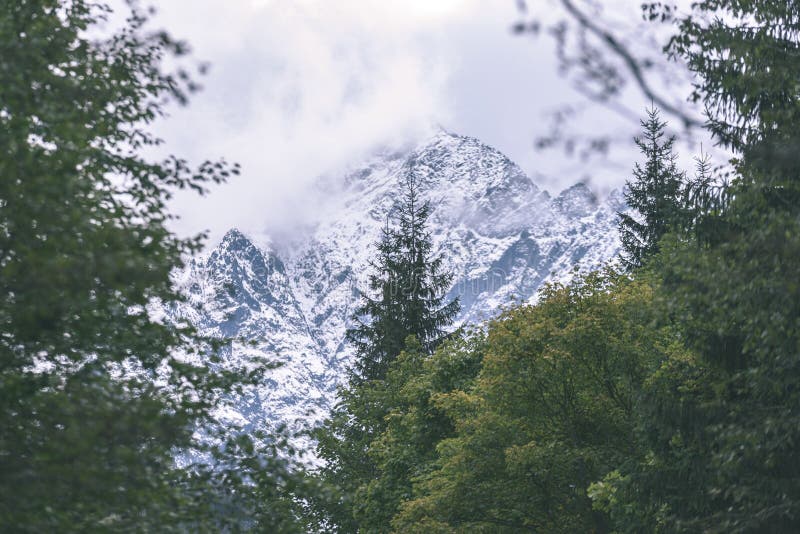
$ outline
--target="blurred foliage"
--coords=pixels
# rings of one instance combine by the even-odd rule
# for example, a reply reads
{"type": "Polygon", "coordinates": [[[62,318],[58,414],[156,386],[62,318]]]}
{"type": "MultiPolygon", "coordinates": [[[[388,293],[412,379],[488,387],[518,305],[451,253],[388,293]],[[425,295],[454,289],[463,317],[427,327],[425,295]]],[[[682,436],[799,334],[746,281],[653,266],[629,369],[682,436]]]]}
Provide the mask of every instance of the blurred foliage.
{"type": "Polygon", "coordinates": [[[160,162],[149,162],[139,154],[161,142],[148,132],[148,125],[162,114],[168,102],[184,103],[197,87],[188,71],[167,72],[162,65],[187,53],[187,46],[164,33],[147,30],[147,16],[130,1],[124,26],[104,38],[98,25],[112,13],[107,6],[84,0],[4,0],[0,8],[0,306],[0,530],[22,532],[217,531],[255,525],[287,531],[294,520],[291,494],[299,482],[276,452],[281,440],[228,435],[201,445],[194,432],[214,433],[210,412],[218,398],[234,386],[257,378],[237,371],[212,371],[195,357],[215,353],[220,342],[198,336],[188,324],[162,321],[153,311],[179,299],[171,287],[170,273],[201,246],[202,236],[181,240],[168,231],[165,204],[174,190],[188,188],[200,192],[238,172],[238,166],[209,161],[192,170],[185,160],[171,156],[160,162]],[[217,470],[206,464],[178,468],[174,455],[195,448],[215,458],[217,470]],[[224,502],[235,502],[241,516],[221,513],[224,502]]]}
{"type": "Polygon", "coordinates": [[[683,93],[691,87],[691,75],[683,62],[669,60],[662,51],[671,35],[676,10],[671,3],[632,3],[626,0],[539,0],[535,1],[517,0],[520,19],[511,29],[516,34],[533,37],[540,40],[548,36],[552,41],[559,73],[567,80],[580,98],[572,102],[565,100],[551,113],[547,132],[535,138],[534,146],[540,150],[561,148],[567,157],[577,156],[586,161],[602,162],[601,156],[609,156],[615,147],[627,146],[639,122],[638,105],[647,104],[660,109],[669,123],[676,126],[682,140],[691,141],[703,128],[702,107],[685,99],[683,93]],[[598,119],[580,120],[584,116],[591,116],[599,110],[608,120],[603,123],[598,119]]]}
{"type": "Polygon", "coordinates": [[[700,212],[690,233],[667,238],[654,268],[664,287],[657,303],[666,320],[672,320],[697,358],[670,363],[650,378],[641,424],[642,436],[651,453],[644,462],[621,469],[621,475],[602,499],[621,519],[618,525],[620,531],[660,530],[666,532],[796,532],[800,527],[800,465],[798,451],[800,420],[800,357],[800,296],[798,292],[800,257],[800,162],[796,121],[800,100],[796,73],[800,67],[800,7],[791,1],[697,1],[691,14],[682,19],[669,50],[685,58],[697,75],[694,98],[703,102],[708,111],[710,128],[720,142],[737,152],[736,174],[722,195],[700,212]]]}

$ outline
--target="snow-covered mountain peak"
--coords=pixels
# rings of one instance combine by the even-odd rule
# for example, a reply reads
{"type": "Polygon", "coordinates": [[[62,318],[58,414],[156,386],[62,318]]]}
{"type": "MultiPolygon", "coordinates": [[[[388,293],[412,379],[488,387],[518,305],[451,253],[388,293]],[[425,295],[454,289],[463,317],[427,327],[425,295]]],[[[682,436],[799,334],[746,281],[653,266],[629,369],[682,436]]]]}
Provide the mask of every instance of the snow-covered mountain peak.
{"type": "Polygon", "coordinates": [[[464,224],[483,234],[498,236],[515,233],[536,218],[536,213],[540,211],[543,198],[538,187],[519,167],[503,154],[473,138],[442,132],[415,150],[407,159],[404,165],[403,172],[416,178],[423,189],[427,189],[429,200],[436,205],[435,216],[441,223],[453,225],[464,224]]]}
{"type": "Polygon", "coordinates": [[[597,197],[589,188],[586,184],[580,182],[562,191],[552,202],[555,208],[567,216],[579,218],[590,214],[597,210],[599,203],[597,197]]]}
{"type": "Polygon", "coordinates": [[[401,152],[383,152],[366,161],[363,165],[352,168],[341,181],[345,186],[342,192],[343,210],[334,214],[335,219],[341,220],[343,214],[350,212],[352,218],[361,220],[365,224],[382,224],[402,193],[403,185],[408,177],[414,177],[422,196],[432,204],[434,225],[448,228],[464,226],[481,234],[502,237],[517,233],[533,224],[547,224],[551,218],[548,194],[537,186],[518,166],[502,153],[474,138],[441,131],[414,148],[401,152]]]}
{"type": "MultiPolygon", "coordinates": [[[[271,249],[263,244],[259,246],[249,237],[236,228],[231,228],[223,237],[220,242],[212,251],[209,255],[209,262],[223,264],[233,261],[239,264],[245,264],[266,263],[274,254],[271,249]]],[[[280,265],[281,270],[284,267],[280,265]]]]}
{"type": "Polygon", "coordinates": [[[618,191],[601,204],[585,184],[576,184],[552,199],[506,156],[475,139],[442,131],[413,148],[382,150],[338,178],[330,176],[320,180],[320,189],[331,195],[330,205],[313,228],[288,240],[260,243],[233,228],[208,255],[194,260],[182,277],[193,307],[184,311],[202,330],[213,335],[241,337],[257,341],[255,346],[232,346],[229,356],[262,354],[264,359],[287,362],[274,375],[270,388],[252,392],[242,402],[241,416],[253,424],[278,424],[302,418],[312,409],[312,422],[320,419],[333,401],[353,356],[344,335],[366,279],[377,239],[409,176],[416,178],[421,196],[432,205],[429,227],[437,252],[455,277],[448,297],[460,299],[462,308],[456,324],[475,323],[495,315],[503,305],[534,300],[538,290],[547,281],[568,279],[576,268],[586,270],[600,265],[617,255],[616,213],[624,207],[618,191]]]}

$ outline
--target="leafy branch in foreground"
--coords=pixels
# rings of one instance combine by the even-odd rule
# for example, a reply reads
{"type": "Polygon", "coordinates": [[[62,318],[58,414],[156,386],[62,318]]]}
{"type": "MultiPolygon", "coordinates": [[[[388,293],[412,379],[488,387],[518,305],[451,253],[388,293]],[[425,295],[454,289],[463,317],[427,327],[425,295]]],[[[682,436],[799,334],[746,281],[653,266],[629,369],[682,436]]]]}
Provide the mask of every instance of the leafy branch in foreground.
{"type": "MultiPolygon", "coordinates": [[[[200,191],[239,172],[237,165],[209,161],[192,170],[185,160],[172,156],[161,162],[146,161],[139,153],[161,142],[147,130],[169,102],[184,103],[196,86],[185,71],[165,72],[166,58],[184,56],[188,47],[165,33],[146,30],[147,17],[131,3],[125,26],[111,36],[97,38],[96,26],[112,12],[107,6],[84,0],[42,0],[21,2],[5,0],[0,5],[0,289],[0,491],[0,529],[27,532],[58,531],[171,531],[196,523],[198,530],[217,531],[224,518],[215,514],[208,487],[191,489],[200,474],[176,467],[173,455],[195,445],[194,431],[211,421],[210,412],[219,395],[247,377],[236,372],[214,373],[196,359],[219,349],[218,342],[200,337],[189,324],[161,321],[151,307],[179,300],[170,283],[170,273],[182,264],[182,258],[199,249],[203,235],[183,240],[169,232],[166,203],[176,188],[200,191]],[[213,522],[197,523],[204,516],[214,516],[213,522]]],[[[265,464],[250,473],[269,475],[274,467],[265,464]]],[[[240,457],[253,456],[248,447],[240,457]]],[[[273,488],[283,487],[274,477],[273,488]]]]}

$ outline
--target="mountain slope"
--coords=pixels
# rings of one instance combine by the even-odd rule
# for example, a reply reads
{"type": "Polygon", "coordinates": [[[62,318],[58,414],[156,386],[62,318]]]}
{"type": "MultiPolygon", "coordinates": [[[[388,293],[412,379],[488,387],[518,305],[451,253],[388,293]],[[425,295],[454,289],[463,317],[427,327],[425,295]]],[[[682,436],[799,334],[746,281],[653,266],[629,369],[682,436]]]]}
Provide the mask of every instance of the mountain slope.
{"type": "Polygon", "coordinates": [[[457,324],[476,323],[496,315],[502,306],[532,300],[543,283],[571,278],[574,267],[584,271],[612,259],[619,250],[615,213],[624,206],[618,193],[601,203],[585,185],[578,184],[551,198],[506,156],[474,139],[443,132],[410,151],[379,154],[341,177],[320,180],[319,187],[335,199],[336,208],[321,218],[313,229],[289,241],[260,246],[237,230],[231,230],[207,256],[196,258],[179,277],[190,304],[182,311],[206,333],[222,337],[238,336],[253,342],[253,346],[235,341],[222,357],[230,361],[249,355],[286,363],[270,375],[270,384],[244,394],[230,416],[248,426],[312,423],[324,416],[345,376],[352,354],[343,339],[360,290],[364,288],[373,245],[398,195],[405,175],[416,176],[424,198],[432,203],[431,231],[436,250],[444,255],[446,267],[456,275],[449,296],[461,298],[462,309],[457,324]]]}

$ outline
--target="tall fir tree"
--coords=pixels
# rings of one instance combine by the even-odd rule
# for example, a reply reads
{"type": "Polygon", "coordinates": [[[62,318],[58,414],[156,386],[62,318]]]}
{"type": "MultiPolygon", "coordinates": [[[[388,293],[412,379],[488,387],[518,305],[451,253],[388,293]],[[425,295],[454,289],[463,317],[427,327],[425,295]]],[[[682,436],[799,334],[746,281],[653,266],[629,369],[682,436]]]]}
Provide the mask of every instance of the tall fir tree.
{"type": "Polygon", "coordinates": [[[659,240],[671,229],[681,221],[681,198],[684,175],[677,167],[676,156],[673,150],[675,137],[666,137],[665,131],[666,123],[662,121],[656,108],[652,108],[647,111],[648,117],[646,121],[642,120],[643,136],[634,140],[645,158],[644,165],[636,163],[633,173],[633,180],[626,182],[626,190],[624,194],[627,205],[638,212],[638,217],[625,213],[619,213],[619,229],[623,248],[622,261],[629,270],[640,266],[659,250],[659,240]]]}
{"type": "Polygon", "coordinates": [[[695,173],[693,178],[688,179],[683,189],[682,200],[684,211],[679,230],[683,231],[686,236],[705,244],[709,244],[723,240],[726,232],[726,225],[721,217],[729,207],[731,196],[731,191],[726,175],[721,178],[716,176],[711,166],[710,154],[702,152],[701,146],[701,154],[695,157],[695,173]]]}
{"type": "Polygon", "coordinates": [[[382,231],[380,240],[376,245],[377,257],[369,262],[372,272],[368,279],[368,293],[362,294],[362,300],[353,317],[355,326],[347,332],[347,340],[351,343],[359,357],[354,363],[352,378],[362,377],[367,379],[384,377],[390,359],[402,351],[405,340],[401,307],[396,298],[400,284],[398,273],[399,263],[394,247],[394,234],[389,225],[389,217],[382,231]]]}
{"type": "Polygon", "coordinates": [[[420,201],[417,180],[409,173],[406,183],[405,195],[403,201],[398,207],[397,221],[399,230],[395,238],[396,247],[404,261],[400,262],[401,284],[400,301],[404,307],[403,320],[408,335],[413,335],[428,354],[441,342],[445,327],[451,324],[459,309],[459,303],[457,299],[445,304],[446,291],[452,281],[452,273],[443,272],[443,255],[432,255],[432,239],[426,225],[430,214],[430,203],[420,201]]]}
{"type": "Polygon", "coordinates": [[[357,351],[353,377],[356,381],[383,379],[391,362],[403,349],[407,338],[413,335],[429,354],[441,340],[445,329],[452,321],[460,308],[457,299],[445,304],[446,292],[452,280],[452,274],[443,271],[443,257],[433,255],[431,235],[427,228],[427,222],[430,215],[430,203],[420,200],[417,179],[410,170],[406,177],[404,195],[393,211],[394,227],[390,227],[388,219],[376,248],[378,253],[371,265],[373,271],[369,278],[368,287],[372,294],[364,293],[353,318],[355,326],[347,332],[347,337],[357,351]]]}
{"type": "Polygon", "coordinates": [[[410,169],[406,177],[403,197],[393,210],[376,246],[377,253],[368,282],[369,291],[363,294],[361,303],[354,315],[355,326],[347,332],[347,339],[354,345],[356,356],[348,386],[340,390],[340,400],[330,417],[316,435],[319,441],[318,454],[327,463],[320,473],[324,481],[338,490],[334,498],[314,503],[315,512],[320,518],[320,529],[334,525],[337,532],[352,532],[364,530],[373,520],[369,511],[359,504],[370,483],[380,477],[380,471],[368,454],[370,447],[386,428],[386,417],[394,407],[384,381],[389,369],[412,338],[423,354],[430,354],[443,339],[445,330],[460,309],[457,299],[445,304],[446,292],[452,280],[452,275],[443,271],[443,257],[434,255],[431,235],[427,228],[431,205],[420,198],[418,181],[410,169]]]}

